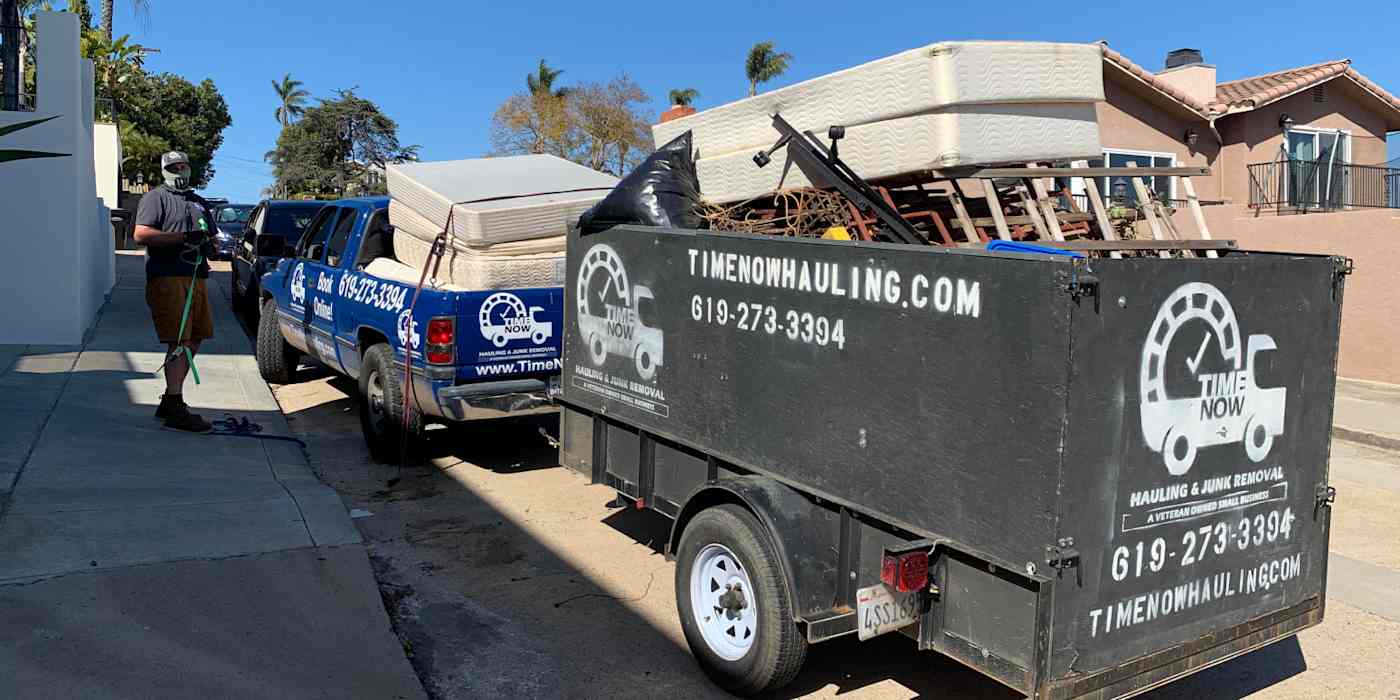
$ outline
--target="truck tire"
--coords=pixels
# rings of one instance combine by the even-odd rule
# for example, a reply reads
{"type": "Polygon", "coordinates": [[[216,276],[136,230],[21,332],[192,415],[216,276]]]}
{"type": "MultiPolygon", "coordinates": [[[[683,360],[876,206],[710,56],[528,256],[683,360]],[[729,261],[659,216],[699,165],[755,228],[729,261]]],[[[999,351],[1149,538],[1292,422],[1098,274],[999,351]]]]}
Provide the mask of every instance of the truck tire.
{"type": "Polygon", "coordinates": [[[404,448],[408,447],[408,454],[412,454],[422,426],[420,417],[414,413],[410,418],[408,435],[404,435],[403,422],[404,375],[395,366],[393,352],[388,344],[380,343],[371,347],[365,352],[359,377],[361,399],[359,403],[359,412],[364,440],[374,459],[383,464],[397,464],[405,457],[404,448]]]}
{"type": "Polygon", "coordinates": [[[753,515],[737,505],[725,504],[700,511],[685,528],[678,547],[675,585],[678,610],[686,640],[699,665],[716,684],[734,694],[748,696],[774,691],[797,677],[805,659],[807,643],[794,621],[792,605],[777,552],[767,532],[753,515]]]}
{"type": "Polygon", "coordinates": [[[260,376],[267,382],[282,384],[288,384],[300,358],[300,354],[282,335],[279,326],[275,301],[269,298],[263,305],[258,324],[255,353],[260,376]]]}

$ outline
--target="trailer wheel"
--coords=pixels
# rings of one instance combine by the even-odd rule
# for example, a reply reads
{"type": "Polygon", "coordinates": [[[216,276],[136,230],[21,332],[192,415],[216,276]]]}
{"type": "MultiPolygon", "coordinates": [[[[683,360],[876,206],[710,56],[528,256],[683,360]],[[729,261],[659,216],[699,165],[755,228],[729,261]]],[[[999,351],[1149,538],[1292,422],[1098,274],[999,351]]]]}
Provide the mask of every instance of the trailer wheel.
{"type": "MultiPolygon", "coordinates": [[[[399,463],[403,455],[404,442],[403,415],[403,375],[394,365],[392,349],[386,343],[378,343],[365,352],[359,377],[360,389],[359,415],[366,445],[377,462],[388,464],[399,463]]],[[[414,413],[410,418],[409,431],[407,436],[410,453],[421,430],[421,419],[414,413]]]]}
{"type": "Polygon", "coordinates": [[[1177,426],[1171,426],[1163,440],[1162,453],[1163,459],[1169,473],[1176,476],[1182,475],[1189,471],[1197,455],[1197,446],[1186,433],[1179,430],[1177,426]]]}
{"type": "Polygon", "coordinates": [[[677,550],[676,591],[678,609],[687,643],[702,668],[715,683],[734,694],[753,695],[775,690],[789,683],[801,670],[808,644],[794,622],[792,606],[775,546],[762,526],[749,512],[736,505],[726,504],[700,511],[686,527],[677,550]]]}
{"type": "Polygon", "coordinates": [[[260,376],[267,382],[282,384],[288,384],[300,358],[300,353],[285,340],[279,327],[277,307],[274,300],[268,299],[263,305],[258,324],[255,348],[255,357],[260,376]]]}
{"type": "Polygon", "coordinates": [[[1251,416],[1245,425],[1244,440],[1246,453],[1251,461],[1260,462],[1264,460],[1271,450],[1274,439],[1274,436],[1265,425],[1257,421],[1257,416],[1251,416]]]}

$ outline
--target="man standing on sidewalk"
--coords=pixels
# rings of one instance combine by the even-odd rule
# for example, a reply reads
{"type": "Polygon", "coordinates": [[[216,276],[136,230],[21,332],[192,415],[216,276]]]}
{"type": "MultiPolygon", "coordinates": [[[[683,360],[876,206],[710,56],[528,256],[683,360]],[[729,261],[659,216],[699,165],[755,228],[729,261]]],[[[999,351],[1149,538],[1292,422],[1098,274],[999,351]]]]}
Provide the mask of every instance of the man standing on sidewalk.
{"type": "Polygon", "coordinates": [[[209,268],[207,258],[209,232],[215,230],[207,202],[193,191],[190,185],[191,166],[184,152],[172,151],[161,156],[161,168],[164,184],[143,195],[137,208],[133,238],[146,248],[146,298],[159,340],[167,346],[168,354],[165,366],[166,390],[155,413],[170,428],[194,432],[207,432],[212,426],[197,415],[190,412],[182,397],[182,388],[189,369],[188,357],[193,357],[202,341],[213,336],[213,322],[206,289],[209,268]],[[187,298],[189,302],[188,318],[184,315],[187,298]]]}

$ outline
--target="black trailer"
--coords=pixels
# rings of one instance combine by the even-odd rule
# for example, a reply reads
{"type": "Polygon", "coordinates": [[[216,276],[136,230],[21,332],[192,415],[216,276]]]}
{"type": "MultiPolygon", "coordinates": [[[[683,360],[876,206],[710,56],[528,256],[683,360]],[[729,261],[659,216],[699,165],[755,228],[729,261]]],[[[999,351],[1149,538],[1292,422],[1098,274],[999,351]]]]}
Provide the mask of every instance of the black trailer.
{"type": "Polygon", "coordinates": [[[1323,619],[1331,495],[1327,470],[1345,259],[1242,251],[1216,241],[1215,255],[1092,257],[736,235],[699,231],[624,226],[573,237],[568,243],[565,357],[560,387],[563,463],[674,520],[668,551],[677,558],[677,605],[691,649],[707,673],[728,690],[748,694],[774,689],[797,675],[808,644],[852,633],[864,638],[896,630],[1037,699],[1130,696],[1294,634],[1323,619]]]}

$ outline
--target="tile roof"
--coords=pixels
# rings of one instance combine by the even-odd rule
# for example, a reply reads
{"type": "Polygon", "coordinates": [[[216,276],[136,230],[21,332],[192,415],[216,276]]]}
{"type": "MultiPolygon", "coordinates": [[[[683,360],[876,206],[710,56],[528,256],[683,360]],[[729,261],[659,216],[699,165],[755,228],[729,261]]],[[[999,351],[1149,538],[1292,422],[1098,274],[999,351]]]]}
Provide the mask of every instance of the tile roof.
{"type": "Polygon", "coordinates": [[[1192,98],[1118,52],[1101,43],[1106,61],[1138,79],[1150,87],[1182,104],[1192,111],[1204,117],[1219,115],[1232,111],[1246,111],[1290,95],[1317,84],[1338,77],[1346,77],[1394,109],[1400,112],[1400,99],[1352,68],[1349,59],[1344,59],[1284,70],[1253,77],[1219,83],[1216,88],[1216,98],[1207,105],[1192,98]]]}

